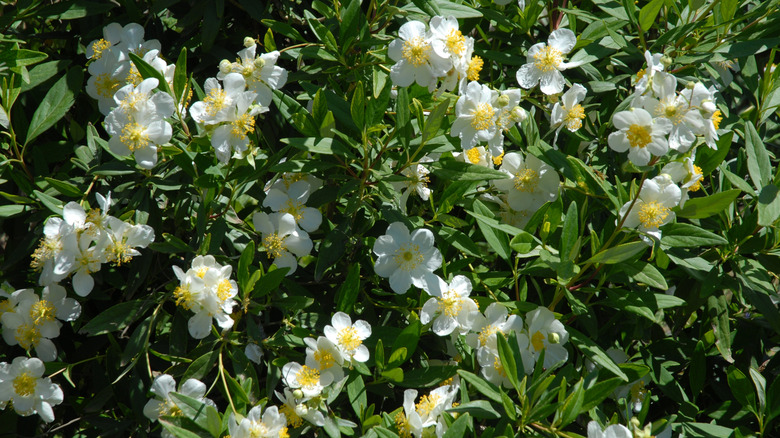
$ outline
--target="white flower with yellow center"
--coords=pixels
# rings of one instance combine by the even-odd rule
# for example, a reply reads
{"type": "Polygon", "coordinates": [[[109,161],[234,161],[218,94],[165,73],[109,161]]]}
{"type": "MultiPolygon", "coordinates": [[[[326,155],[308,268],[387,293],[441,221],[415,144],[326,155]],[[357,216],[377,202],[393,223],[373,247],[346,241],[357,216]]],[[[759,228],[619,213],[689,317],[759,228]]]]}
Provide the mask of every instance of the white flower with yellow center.
{"type": "Polygon", "coordinates": [[[399,202],[402,213],[406,214],[407,208],[406,206],[411,193],[416,192],[419,197],[424,201],[428,201],[430,196],[431,190],[428,186],[429,179],[428,175],[430,171],[420,163],[426,161],[430,161],[429,157],[427,160],[421,160],[421,162],[412,164],[401,171],[402,175],[408,178],[406,181],[398,181],[390,183],[396,191],[402,193],[399,202]]]}
{"type": "Polygon", "coordinates": [[[588,423],[587,430],[587,438],[634,438],[634,434],[625,426],[618,424],[611,425],[602,430],[597,421],[592,421],[588,423]]]}
{"type": "Polygon", "coordinates": [[[109,217],[107,232],[108,237],[105,251],[106,257],[105,262],[113,263],[118,266],[129,262],[132,258],[141,254],[137,248],[146,248],[150,243],[154,241],[154,229],[150,226],[143,224],[130,224],[114,217],[109,217]]]}
{"type": "Polygon", "coordinates": [[[336,343],[324,336],[321,336],[316,339],[312,338],[305,338],[303,342],[307,345],[305,365],[309,367],[319,369],[321,373],[332,373],[332,380],[338,382],[344,377],[343,365],[344,361],[344,356],[336,343]]]}
{"type": "Polygon", "coordinates": [[[287,420],[285,414],[280,412],[276,406],[271,406],[263,410],[262,406],[255,406],[248,412],[247,416],[238,421],[236,418],[235,413],[231,413],[228,422],[230,438],[270,438],[287,437],[287,420]]]}
{"type": "Polygon", "coordinates": [[[695,134],[703,135],[706,145],[713,149],[717,149],[716,141],[719,139],[718,131],[723,115],[716,105],[716,97],[717,89],[711,85],[708,89],[700,82],[696,82],[692,88],[686,88],[680,92],[681,97],[689,102],[692,107],[696,108],[701,119],[701,124],[695,134]]]}
{"type": "Polygon", "coordinates": [[[312,187],[306,180],[301,180],[291,184],[288,188],[281,187],[269,189],[263,202],[263,206],[270,208],[273,212],[287,213],[293,216],[297,225],[308,232],[312,232],[318,229],[322,221],[322,215],[320,211],[314,208],[308,207],[305,204],[312,192],[312,187]]]}
{"type": "Polygon", "coordinates": [[[564,346],[568,342],[569,335],[562,323],[556,319],[554,314],[548,309],[543,307],[539,307],[526,315],[527,331],[518,335],[518,344],[527,347],[520,350],[526,373],[529,374],[533,372],[534,365],[543,349],[545,353],[543,366],[547,369],[568,359],[568,352],[564,346]]]}
{"type": "Polygon", "coordinates": [[[458,392],[459,384],[441,386],[424,395],[415,403],[418,391],[414,389],[405,390],[404,395],[403,412],[399,412],[394,419],[400,436],[405,437],[413,436],[417,438],[424,436],[443,436],[447,429],[446,425],[441,417],[445,410],[453,407],[453,403],[458,392]]]}
{"type": "Polygon", "coordinates": [[[53,383],[49,377],[42,377],[45,370],[43,362],[36,358],[16,357],[11,364],[4,362],[0,363],[0,409],[4,409],[9,402],[16,413],[22,416],[29,416],[37,413],[45,423],[53,422],[55,418],[52,406],[62,403],[64,396],[59,385],[53,383]]]}
{"type": "Polygon", "coordinates": [[[682,208],[689,197],[691,192],[695,192],[701,189],[701,184],[703,180],[702,170],[699,166],[695,165],[693,157],[686,157],[679,161],[674,161],[667,164],[662,168],[661,173],[668,175],[672,181],[680,187],[681,191],[681,198],[679,204],[682,208]]]}
{"type": "Polygon", "coordinates": [[[626,217],[623,226],[629,228],[636,228],[641,232],[648,234],[656,239],[660,239],[660,227],[674,220],[676,214],[671,210],[678,205],[681,199],[681,189],[672,182],[668,175],[663,174],[645,181],[637,199],[631,208],[631,201],[624,204],[619,213],[620,218],[626,217]]]}
{"type": "Polygon", "coordinates": [[[552,167],[530,154],[523,158],[522,153],[512,152],[505,155],[500,170],[508,174],[511,178],[493,181],[494,186],[507,195],[507,205],[516,211],[535,211],[545,203],[555,201],[558,197],[560,182],[560,176],[552,167]]]}
{"type": "Polygon", "coordinates": [[[652,83],[654,94],[657,98],[646,96],[635,100],[635,104],[641,104],[656,120],[665,119],[671,123],[672,127],[669,133],[668,140],[669,148],[681,153],[687,152],[695,141],[697,132],[704,133],[705,127],[703,118],[698,109],[693,107],[690,97],[683,94],[676,94],[677,80],[675,76],[667,73],[659,72],[652,83]]]}
{"type": "Polygon", "coordinates": [[[500,91],[494,96],[493,106],[496,111],[496,130],[494,135],[488,141],[490,152],[493,157],[500,157],[504,152],[503,144],[504,142],[504,133],[508,131],[514,126],[527,118],[527,113],[519,105],[522,95],[521,89],[511,88],[500,91]]]}
{"type": "Polygon", "coordinates": [[[263,245],[269,258],[273,259],[276,266],[280,268],[290,268],[287,275],[292,275],[298,267],[297,258],[309,255],[314,245],[306,232],[298,228],[294,217],[288,213],[276,213],[268,214],[263,212],[253,214],[253,223],[256,230],[261,233],[263,245]]]}
{"type": "Polygon", "coordinates": [[[191,335],[196,339],[201,339],[207,336],[211,330],[212,318],[216,321],[220,328],[227,330],[233,326],[234,321],[230,316],[234,307],[237,303],[235,299],[238,289],[236,282],[230,279],[232,267],[228,265],[223,266],[217,263],[212,255],[198,256],[193,260],[191,267],[186,273],[176,266],[172,267],[181,284],[173,291],[176,304],[195,313],[188,321],[188,328],[191,335]]]}
{"type": "Polygon", "coordinates": [[[492,351],[497,351],[497,334],[501,333],[506,336],[512,331],[514,331],[519,334],[523,327],[523,319],[518,315],[509,315],[507,309],[499,303],[491,303],[485,310],[484,315],[480,314],[475,315],[475,319],[471,329],[475,331],[467,335],[466,342],[474,349],[488,349],[492,351]]]}
{"type": "Polygon", "coordinates": [[[608,138],[609,147],[618,152],[628,151],[628,157],[631,162],[640,166],[648,165],[652,156],[661,156],[666,154],[669,148],[666,136],[672,129],[673,125],[667,118],[654,119],[646,110],[639,108],[632,108],[631,110],[618,112],[613,117],[613,124],[619,131],[611,133],[608,138]]]}
{"type": "Polygon", "coordinates": [[[504,387],[505,388],[511,388],[512,386],[507,373],[501,361],[497,349],[481,348],[477,350],[477,361],[480,366],[480,373],[486,380],[495,385],[504,387]]]}
{"type": "Polygon", "coordinates": [[[300,364],[296,362],[289,362],[282,367],[282,378],[285,385],[293,390],[298,389],[302,391],[304,401],[320,395],[325,387],[331,384],[333,375],[330,373],[321,373],[319,369],[300,364]]]}
{"type": "Polygon", "coordinates": [[[499,94],[485,85],[470,81],[455,105],[456,118],[451,127],[451,135],[460,137],[462,150],[471,149],[481,141],[491,140],[496,134],[499,109],[493,105],[499,94]]]}
{"type": "Polygon", "coordinates": [[[238,52],[238,60],[225,66],[217,75],[217,79],[224,79],[229,73],[237,73],[243,76],[249,90],[255,93],[255,103],[266,108],[270,107],[273,97],[273,91],[282,88],[286,83],[288,75],[287,69],[275,65],[281,53],[277,51],[256,55],[257,45],[254,43],[238,52]]]}
{"type": "Polygon", "coordinates": [[[585,117],[585,110],[580,104],[587,93],[586,88],[579,84],[575,84],[562,95],[560,100],[556,102],[552,110],[550,123],[552,127],[556,127],[556,138],[558,132],[565,126],[569,131],[574,132],[582,127],[582,121],[585,117]]]}
{"type": "Polygon", "coordinates": [[[204,84],[204,91],[206,95],[202,101],[198,101],[192,104],[190,108],[190,114],[195,122],[207,125],[211,125],[220,123],[229,120],[230,112],[235,110],[234,103],[238,98],[246,93],[246,83],[242,75],[236,73],[232,73],[225,76],[222,80],[224,88],[216,78],[208,78],[204,84]]]}
{"type": "Polygon", "coordinates": [[[275,394],[282,403],[282,405],[279,409],[280,413],[284,414],[286,418],[288,427],[293,428],[298,428],[304,425],[304,420],[312,425],[322,427],[325,423],[325,419],[323,414],[320,410],[319,400],[313,400],[311,404],[306,400],[296,398],[295,392],[289,388],[284,388],[283,394],[275,390],[275,394]]]}
{"type": "MultiPolygon", "coordinates": [[[[173,377],[167,374],[163,374],[156,377],[153,382],[150,390],[154,397],[147,402],[143,409],[144,415],[152,421],[156,421],[163,416],[171,416],[176,417],[184,415],[181,408],[177,404],[175,400],[171,397],[171,393],[174,392],[194,399],[210,406],[216,407],[215,403],[211,400],[205,397],[207,388],[205,384],[195,379],[187,379],[176,391],[176,383],[173,377]]],[[[163,428],[162,436],[168,438],[175,436],[163,428]]]]}
{"type": "Polygon", "coordinates": [[[644,54],[646,65],[646,67],[637,73],[637,81],[635,85],[635,96],[640,96],[645,94],[648,90],[652,92],[652,86],[656,73],[664,71],[666,67],[661,61],[664,55],[661,53],[652,54],[648,49],[644,54]]]}
{"type": "Polygon", "coordinates": [[[172,136],[172,126],[156,111],[154,106],[143,105],[132,111],[132,116],[127,112],[115,109],[105,118],[106,130],[111,136],[109,140],[109,147],[114,154],[124,156],[133,155],[138,165],[146,170],[154,167],[158,160],[158,147],[169,142],[172,136]]]}
{"type": "Polygon", "coordinates": [[[442,258],[440,251],[434,247],[434,237],[432,231],[425,229],[418,229],[410,234],[408,229],[402,222],[395,222],[389,225],[386,234],[377,238],[373,247],[373,252],[377,257],[374,268],[379,276],[389,278],[391,289],[398,294],[405,294],[411,285],[427,291],[434,282],[438,283],[438,277],[432,272],[441,266],[442,258]]]}
{"type": "Polygon", "coordinates": [[[358,320],[353,324],[350,316],[343,312],[336,312],[332,318],[331,325],[325,326],[323,332],[328,340],[337,346],[343,361],[351,361],[364,362],[368,360],[369,356],[369,352],[363,341],[371,335],[371,327],[365,320],[358,320]]]}
{"type": "Polygon", "coordinates": [[[47,285],[57,283],[67,277],[76,268],[76,258],[78,251],[78,229],[83,226],[84,212],[81,208],[71,208],[71,202],[63,208],[63,217],[50,217],[43,228],[44,236],[31,257],[31,268],[40,271],[39,285],[47,285]]]}
{"type": "Polygon", "coordinates": [[[391,67],[390,76],[393,84],[400,87],[406,87],[415,82],[431,91],[435,89],[439,77],[445,76],[452,66],[451,60],[438,54],[433,48],[429,34],[424,23],[417,21],[410,21],[401,26],[398,33],[399,37],[391,42],[388,47],[388,56],[396,63],[391,67]]]}
{"type": "Polygon", "coordinates": [[[429,292],[432,297],[423,305],[420,315],[420,319],[423,325],[433,321],[432,331],[439,336],[447,336],[457,329],[460,334],[464,334],[470,330],[479,314],[478,306],[469,296],[472,290],[471,280],[462,275],[458,275],[453,278],[450,284],[439,278],[438,284],[430,288],[429,292]]]}
{"type": "Polygon", "coordinates": [[[211,143],[220,162],[227,163],[231,156],[241,157],[248,148],[250,141],[248,135],[255,132],[255,117],[262,112],[268,111],[268,107],[263,107],[253,104],[256,93],[249,91],[237,95],[233,103],[229,106],[225,115],[225,120],[212,132],[211,143]]]}
{"type": "Polygon", "coordinates": [[[564,57],[576,46],[576,36],[571,30],[563,28],[552,32],[549,37],[547,43],[537,43],[530,48],[527,54],[527,63],[520,67],[516,75],[517,80],[522,88],[529,89],[539,84],[541,91],[545,94],[550,95],[562,93],[564,85],[564,79],[561,71],[578,66],[578,63],[567,63],[563,62],[564,57]]]}

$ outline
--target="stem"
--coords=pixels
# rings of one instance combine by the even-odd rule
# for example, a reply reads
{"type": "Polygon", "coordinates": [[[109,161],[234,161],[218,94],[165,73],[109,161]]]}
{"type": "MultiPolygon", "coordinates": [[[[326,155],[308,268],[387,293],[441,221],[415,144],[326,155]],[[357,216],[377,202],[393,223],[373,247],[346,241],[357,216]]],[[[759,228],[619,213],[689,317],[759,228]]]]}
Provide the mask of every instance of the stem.
{"type": "Polygon", "coordinates": [[[219,371],[220,375],[225,391],[227,397],[231,408],[234,413],[238,413],[237,412],[228,387],[225,376],[223,362],[223,348],[225,344],[223,342],[220,346],[219,359],[219,371]]]}

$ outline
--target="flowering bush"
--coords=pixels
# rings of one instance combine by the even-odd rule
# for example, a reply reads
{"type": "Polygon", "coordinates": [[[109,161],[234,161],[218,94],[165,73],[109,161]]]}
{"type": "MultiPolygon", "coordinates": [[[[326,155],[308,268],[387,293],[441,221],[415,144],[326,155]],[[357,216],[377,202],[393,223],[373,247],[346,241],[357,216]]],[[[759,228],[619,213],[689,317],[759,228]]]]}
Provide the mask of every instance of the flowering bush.
{"type": "Polygon", "coordinates": [[[780,295],[780,173],[778,169],[780,70],[776,70],[778,1],[627,1],[351,0],[280,2],[182,0],[99,2],[2,2],[0,17],[0,319],[0,429],[13,435],[215,437],[367,436],[716,437],[775,436],[780,428],[780,295]]]}

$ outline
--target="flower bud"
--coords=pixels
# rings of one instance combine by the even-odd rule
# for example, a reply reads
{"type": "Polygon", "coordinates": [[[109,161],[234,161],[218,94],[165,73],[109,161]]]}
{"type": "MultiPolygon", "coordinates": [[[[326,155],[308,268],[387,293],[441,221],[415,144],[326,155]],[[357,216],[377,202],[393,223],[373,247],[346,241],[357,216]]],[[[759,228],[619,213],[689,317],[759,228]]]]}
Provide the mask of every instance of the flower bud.
{"type": "Polygon", "coordinates": [[[685,88],[689,90],[693,90],[695,88],[696,84],[693,82],[688,82],[685,86],[685,88]]]}
{"type": "Polygon", "coordinates": [[[256,68],[261,69],[265,66],[265,61],[262,57],[258,57],[254,60],[254,64],[256,68]]]}
{"type": "Polygon", "coordinates": [[[517,123],[521,122],[527,119],[527,113],[524,109],[519,106],[516,106],[512,109],[511,114],[511,118],[517,123]]]}
{"type": "Polygon", "coordinates": [[[297,389],[293,391],[293,397],[296,399],[302,399],[304,395],[302,390],[298,389],[297,389]]]}
{"type": "Polygon", "coordinates": [[[508,105],[510,100],[509,97],[509,96],[503,94],[499,96],[497,100],[497,103],[499,107],[503,107],[508,105]]]}
{"type": "Polygon", "coordinates": [[[560,342],[560,337],[557,333],[553,332],[549,332],[551,333],[548,333],[548,343],[553,344],[559,344],[560,342]]]}
{"type": "Polygon", "coordinates": [[[717,109],[717,107],[713,101],[710,100],[706,100],[702,102],[702,109],[703,109],[708,112],[711,113],[715,112],[717,109]]]}
{"type": "Polygon", "coordinates": [[[664,55],[661,59],[660,61],[665,68],[667,68],[673,63],[673,59],[669,56],[668,55],[664,55]]]}
{"type": "Polygon", "coordinates": [[[244,38],[243,44],[245,48],[248,48],[256,44],[254,38],[248,36],[244,38]]]}
{"type": "Polygon", "coordinates": [[[308,413],[308,407],[304,404],[299,404],[295,406],[295,412],[297,415],[302,417],[308,413]]]}
{"type": "Polygon", "coordinates": [[[230,73],[230,72],[232,68],[231,62],[226,59],[224,59],[220,61],[219,65],[219,69],[221,73],[225,74],[230,73]]]}

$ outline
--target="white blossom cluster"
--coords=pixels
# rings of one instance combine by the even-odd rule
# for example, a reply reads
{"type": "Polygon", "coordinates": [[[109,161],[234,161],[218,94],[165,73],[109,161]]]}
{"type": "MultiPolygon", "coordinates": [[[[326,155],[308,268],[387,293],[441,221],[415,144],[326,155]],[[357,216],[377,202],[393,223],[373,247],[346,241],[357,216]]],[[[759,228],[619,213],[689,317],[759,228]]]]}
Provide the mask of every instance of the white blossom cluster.
{"type": "Polygon", "coordinates": [[[433,390],[429,393],[420,397],[419,401],[415,403],[418,393],[416,389],[408,389],[404,391],[403,410],[396,413],[394,420],[399,436],[420,438],[424,436],[431,436],[442,437],[449,428],[443,417],[444,412],[454,406],[460,386],[458,377],[448,380],[442,385],[433,390]]]}
{"type": "Polygon", "coordinates": [[[255,131],[255,116],[268,111],[273,97],[273,91],[285,86],[288,71],[276,65],[280,53],[276,51],[260,55],[256,54],[257,45],[252,38],[245,38],[245,49],[238,52],[238,59],[234,62],[224,60],[220,62],[219,71],[215,78],[208,78],[204,85],[205,99],[193,103],[189,111],[193,119],[211,134],[211,143],[220,162],[227,163],[232,156],[241,157],[247,152],[250,141],[248,135],[255,131]]]}
{"type": "Polygon", "coordinates": [[[43,362],[37,358],[16,357],[10,364],[6,362],[0,362],[0,409],[5,409],[9,404],[19,416],[28,416],[37,414],[47,423],[54,421],[54,413],[52,407],[63,402],[64,395],[60,386],[54,383],[47,377],[42,377],[45,370],[43,362]]]}

